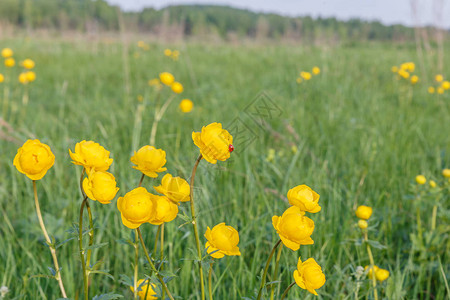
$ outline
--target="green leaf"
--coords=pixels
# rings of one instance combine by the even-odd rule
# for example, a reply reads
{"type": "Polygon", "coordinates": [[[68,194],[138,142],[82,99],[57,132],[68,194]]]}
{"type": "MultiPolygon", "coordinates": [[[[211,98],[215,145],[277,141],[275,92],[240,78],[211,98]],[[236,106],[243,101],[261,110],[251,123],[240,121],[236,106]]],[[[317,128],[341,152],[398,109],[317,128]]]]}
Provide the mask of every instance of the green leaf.
{"type": "Polygon", "coordinates": [[[123,298],[123,296],[119,294],[109,293],[107,294],[103,294],[94,296],[93,300],[112,300],[116,299],[123,298]]]}
{"type": "Polygon", "coordinates": [[[110,243],[106,242],[104,243],[96,244],[86,247],[85,250],[94,249],[100,248],[109,244],[110,243]]]}
{"type": "Polygon", "coordinates": [[[96,270],[94,271],[90,271],[91,274],[101,274],[106,276],[113,280],[115,280],[113,276],[109,273],[108,274],[107,270],[96,270]]]}

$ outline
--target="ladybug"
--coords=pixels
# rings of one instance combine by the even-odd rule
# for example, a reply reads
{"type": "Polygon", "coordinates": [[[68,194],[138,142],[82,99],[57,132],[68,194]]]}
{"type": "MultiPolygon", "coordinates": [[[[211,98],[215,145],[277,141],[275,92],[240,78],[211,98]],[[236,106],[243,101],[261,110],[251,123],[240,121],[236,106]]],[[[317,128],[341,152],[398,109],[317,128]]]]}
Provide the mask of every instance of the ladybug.
{"type": "Polygon", "coordinates": [[[228,147],[228,149],[230,153],[234,151],[234,147],[231,143],[228,147]]]}

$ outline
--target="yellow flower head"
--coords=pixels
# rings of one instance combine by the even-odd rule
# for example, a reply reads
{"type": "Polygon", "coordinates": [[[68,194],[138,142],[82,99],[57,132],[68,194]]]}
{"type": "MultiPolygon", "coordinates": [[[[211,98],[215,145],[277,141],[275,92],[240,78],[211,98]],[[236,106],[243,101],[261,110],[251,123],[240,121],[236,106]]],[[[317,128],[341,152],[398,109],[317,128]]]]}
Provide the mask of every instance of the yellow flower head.
{"type": "Polygon", "coordinates": [[[398,71],[399,70],[397,66],[393,66],[392,65],[391,70],[393,73],[397,73],[398,71]]]}
{"type": "Polygon", "coordinates": [[[444,78],[441,74],[437,74],[435,77],[436,82],[442,82],[444,78]]]}
{"type": "MultiPolygon", "coordinates": [[[[379,266],[374,265],[373,269],[375,270],[375,278],[379,281],[381,282],[385,280],[389,277],[390,274],[389,271],[378,267],[379,266]]],[[[367,271],[368,269],[368,276],[371,280],[373,277],[372,278],[373,274],[372,268],[368,267],[370,266],[365,266],[365,268],[363,268],[367,271]]]]}
{"type": "Polygon", "coordinates": [[[408,62],[407,64],[406,62],[407,70],[410,72],[414,72],[415,68],[415,64],[412,62],[408,62]]]}
{"type": "Polygon", "coordinates": [[[155,199],[144,187],[139,187],[127,193],[126,193],[124,197],[119,197],[117,203],[117,207],[121,214],[122,223],[127,227],[131,229],[138,228],[141,224],[149,222],[155,217],[156,213],[156,206],[155,199]]]}
{"type": "Polygon", "coordinates": [[[4,80],[4,75],[0,73],[0,82],[1,84],[4,80]]]}
{"type": "Polygon", "coordinates": [[[399,75],[400,76],[405,79],[408,79],[410,77],[410,73],[409,73],[403,69],[400,69],[398,73],[399,75]]]}
{"type": "Polygon", "coordinates": [[[316,75],[320,74],[320,68],[316,66],[312,68],[312,72],[315,76],[316,75]]]}
{"type": "Polygon", "coordinates": [[[21,63],[23,67],[27,69],[31,69],[35,67],[35,62],[33,60],[29,59],[26,59],[21,63]]]}
{"type": "MultiPolygon", "coordinates": [[[[140,300],[154,300],[158,299],[157,296],[156,289],[156,285],[151,283],[148,283],[148,281],[143,279],[141,279],[137,281],[137,289],[140,300]],[[146,298],[145,294],[146,295],[148,296],[146,298]]],[[[134,287],[130,285],[131,292],[134,293],[134,287]]]]}
{"type": "Polygon", "coordinates": [[[22,84],[27,84],[28,82],[27,76],[26,73],[20,73],[18,79],[18,81],[22,84]]]}
{"type": "Polygon", "coordinates": [[[442,170],[442,175],[447,178],[450,178],[450,169],[446,168],[442,170]]]}
{"type": "Polygon", "coordinates": [[[69,153],[75,165],[80,165],[87,169],[89,174],[90,170],[100,171],[105,171],[109,168],[113,161],[113,159],[109,157],[111,153],[99,144],[92,141],[83,140],[75,145],[75,150],[73,154],[69,148],[69,153]]]}
{"type": "Polygon", "coordinates": [[[208,240],[205,245],[208,254],[209,254],[214,258],[221,258],[225,256],[240,256],[241,254],[238,246],[239,240],[239,236],[238,231],[231,226],[227,226],[225,223],[221,223],[210,229],[208,226],[205,235],[206,239],[208,240]]]}
{"type": "Polygon", "coordinates": [[[11,68],[9,67],[13,67],[15,66],[15,62],[14,58],[10,57],[8,58],[6,58],[4,62],[5,66],[11,68]]]}
{"type": "Polygon", "coordinates": [[[311,73],[302,71],[300,74],[301,77],[305,80],[310,80],[312,76],[311,73]]]}
{"type": "Polygon", "coordinates": [[[441,87],[445,90],[449,90],[450,88],[450,81],[443,81],[441,87]]]}
{"type": "Polygon", "coordinates": [[[142,95],[138,95],[137,98],[137,99],[139,102],[143,102],[144,98],[142,95]]]}
{"type": "Polygon", "coordinates": [[[172,54],[172,50],[170,49],[165,49],[164,51],[164,55],[167,56],[171,56],[172,54]]]}
{"type": "Polygon", "coordinates": [[[321,288],[325,284],[326,280],[325,276],[323,273],[321,268],[313,258],[310,258],[303,262],[301,260],[299,257],[297,266],[297,270],[294,271],[293,276],[296,283],[300,288],[308,290],[311,294],[318,295],[315,290],[321,288]]]}
{"type": "Polygon", "coordinates": [[[13,52],[12,49],[8,48],[4,48],[3,50],[2,48],[1,54],[3,58],[8,58],[13,56],[13,52]]]}
{"type": "Polygon", "coordinates": [[[148,85],[153,87],[157,90],[161,90],[163,86],[161,82],[158,78],[153,78],[155,79],[151,79],[148,81],[148,85]]]}
{"type": "Polygon", "coordinates": [[[154,178],[156,178],[160,172],[167,170],[164,166],[166,162],[166,154],[164,150],[160,149],[156,149],[155,147],[147,145],[142,147],[136,152],[134,154],[131,158],[131,162],[137,165],[132,168],[139,170],[147,176],[154,178]]]}
{"type": "Polygon", "coordinates": [[[422,185],[426,183],[426,181],[427,181],[425,176],[421,175],[417,175],[415,178],[417,184],[422,185]]]}
{"type": "Polygon", "coordinates": [[[179,177],[174,177],[170,174],[166,174],[162,179],[160,187],[159,185],[154,187],[156,191],[166,196],[172,201],[177,204],[181,202],[185,202],[190,201],[190,186],[187,181],[179,177]]]}
{"type": "Polygon", "coordinates": [[[46,173],[53,165],[55,161],[55,157],[48,145],[42,143],[37,139],[33,140],[27,140],[18,150],[13,162],[13,165],[16,167],[18,171],[24,174],[32,180],[39,180],[43,178],[46,173]]]}
{"type": "Polygon", "coordinates": [[[371,207],[363,205],[362,205],[358,207],[355,213],[358,218],[360,219],[367,220],[371,217],[373,210],[371,207]]]}
{"type": "Polygon", "coordinates": [[[91,171],[88,176],[88,178],[84,178],[82,186],[84,191],[89,198],[95,201],[97,201],[103,204],[109,204],[115,197],[119,189],[117,186],[115,178],[111,173],[103,171],[91,171]]]}
{"type": "Polygon", "coordinates": [[[413,75],[411,78],[411,84],[413,84],[413,85],[417,83],[419,81],[419,77],[417,75],[413,75]]]}
{"type": "Polygon", "coordinates": [[[179,106],[180,110],[184,113],[188,113],[192,111],[193,107],[193,102],[189,99],[184,99],[180,102],[179,106]]]}
{"type": "Polygon", "coordinates": [[[137,44],[138,47],[143,48],[147,45],[146,44],[144,41],[138,41],[137,44]]]}
{"type": "Polygon", "coordinates": [[[273,226],[279,235],[284,245],[293,251],[297,251],[300,247],[300,245],[309,245],[315,243],[310,237],[314,230],[314,222],[309,218],[304,216],[305,212],[301,211],[297,206],[292,206],[285,211],[281,217],[277,216],[272,216],[272,222],[273,226]]]}
{"type": "Polygon", "coordinates": [[[299,185],[289,190],[287,196],[290,204],[299,207],[303,211],[314,213],[320,212],[321,208],[319,204],[318,204],[320,196],[314,191],[309,187],[305,185],[299,185]]]}
{"type": "Polygon", "coordinates": [[[443,89],[445,88],[439,87],[437,89],[437,93],[439,94],[443,94],[445,90],[443,89]]]}
{"type": "Polygon", "coordinates": [[[167,72],[162,72],[164,73],[160,73],[159,77],[161,82],[166,85],[169,86],[171,86],[174,81],[175,80],[173,75],[171,73],[167,72]]]}
{"type": "Polygon", "coordinates": [[[431,188],[435,188],[437,185],[435,181],[434,180],[430,180],[429,183],[429,184],[431,188]]]}
{"type": "Polygon", "coordinates": [[[200,148],[200,151],[204,159],[213,164],[217,164],[217,160],[224,161],[230,157],[230,153],[234,150],[233,144],[233,138],[228,131],[222,128],[222,124],[215,122],[203,127],[202,128],[201,132],[192,132],[192,138],[195,145],[200,148]]]}
{"type": "Polygon", "coordinates": [[[155,213],[154,217],[149,220],[148,222],[154,225],[160,225],[163,223],[169,222],[175,219],[178,213],[178,205],[174,203],[165,196],[162,196],[150,194],[153,201],[156,206],[154,207],[155,213]]]}
{"type": "Polygon", "coordinates": [[[360,219],[357,224],[359,225],[357,226],[361,229],[365,229],[368,228],[368,224],[366,220],[364,220],[360,219]]]}
{"type": "Polygon", "coordinates": [[[174,50],[172,53],[172,57],[174,60],[178,60],[178,59],[180,52],[178,50],[174,50]]]}
{"type": "Polygon", "coordinates": [[[296,80],[297,83],[299,84],[303,81],[302,78],[298,77],[296,80]]]}
{"type": "Polygon", "coordinates": [[[428,93],[433,94],[435,93],[435,88],[431,86],[429,87],[428,88],[428,93]]]}
{"type": "Polygon", "coordinates": [[[26,72],[25,74],[27,81],[28,82],[32,82],[36,79],[36,75],[35,72],[31,71],[26,72]]]}
{"type": "Polygon", "coordinates": [[[183,85],[181,83],[177,82],[173,82],[171,86],[171,88],[173,92],[178,94],[182,93],[184,89],[183,90],[183,85]]]}

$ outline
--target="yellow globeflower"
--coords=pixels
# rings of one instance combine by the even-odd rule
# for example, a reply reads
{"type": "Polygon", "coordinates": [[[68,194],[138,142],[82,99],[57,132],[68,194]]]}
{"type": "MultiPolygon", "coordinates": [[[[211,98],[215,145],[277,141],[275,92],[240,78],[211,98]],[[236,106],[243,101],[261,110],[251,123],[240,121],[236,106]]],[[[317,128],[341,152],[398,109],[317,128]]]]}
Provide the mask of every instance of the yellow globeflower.
{"type": "Polygon", "coordinates": [[[297,251],[300,247],[300,245],[309,245],[315,243],[310,237],[314,230],[314,221],[304,216],[305,212],[301,211],[299,207],[293,206],[285,211],[281,217],[277,216],[272,216],[272,222],[273,226],[279,235],[284,245],[293,251],[297,251]]]}
{"type": "Polygon", "coordinates": [[[368,228],[368,224],[366,220],[364,220],[360,219],[357,224],[359,225],[357,226],[361,229],[366,229],[368,228]]]}
{"type": "Polygon", "coordinates": [[[224,161],[230,157],[230,153],[234,150],[233,144],[233,138],[227,130],[223,129],[221,123],[212,123],[206,126],[202,127],[201,132],[192,132],[192,138],[195,145],[200,148],[200,151],[204,159],[213,164],[217,164],[217,160],[224,161]]]}
{"type": "MultiPolygon", "coordinates": [[[[140,300],[154,300],[158,299],[157,296],[156,289],[156,285],[151,283],[148,283],[148,280],[140,279],[137,283],[137,289],[140,300]],[[148,296],[146,298],[145,294],[146,295],[148,296]]],[[[131,292],[134,293],[134,287],[130,285],[131,292]]]]}
{"type": "Polygon", "coordinates": [[[1,53],[2,57],[7,58],[8,58],[13,56],[13,52],[12,49],[8,48],[3,48],[5,49],[2,49],[1,53]]]}
{"type": "Polygon", "coordinates": [[[431,86],[429,87],[428,88],[428,93],[433,94],[435,93],[435,88],[431,86]]]}
{"type": "Polygon", "coordinates": [[[299,207],[303,211],[314,213],[320,212],[321,208],[319,204],[318,204],[320,196],[314,191],[309,187],[305,185],[299,185],[289,190],[287,196],[290,204],[299,207]]]}
{"type": "MultiPolygon", "coordinates": [[[[379,281],[381,282],[385,280],[389,277],[390,274],[389,271],[378,267],[379,266],[374,265],[373,269],[375,270],[375,278],[379,281]]],[[[371,280],[373,277],[372,278],[373,274],[372,268],[368,267],[370,266],[365,266],[364,270],[368,270],[368,276],[371,280]]]]}
{"type": "Polygon", "coordinates": [[[0,82],[1,84],[4,80],[4,75],[0,73],[0,82]]]}
{"type": "Polygon", "coordinates": [[[435,181],[434,180],[430,180],[429,183],[429,184],[431,188],[435,188],[437,185],[435,181]]]}
{"type": "Polygon", "coordinates": [[[171,88],[173,92],[178,94],[182,93],[184,89],[183,90],[183,85],[181,83],[177,82],[173,82],[171,86],[171,88]]]}
{"type": "Polygon", "coordinates": [[[192,111],[194,103],[189,99],[183,99],[180,103],[179,107],[180,109],[183,113],[188,113],[192,111]]]}
{"type": "Polygon", "coordinates": [[[437,89],[437,93],[439,94],[443,94],[445,90],[443,89],[445,88],[439,87],[437,89]]]}
{"type": "Polygon", "coordinates": [[[427,181],[425,176],[421,175],[417,175],[415,178],[415,179],[417,183],[418,184],[422,185],[426,183],[426,181],[427,181]]]}
{"type": "Polygon", "coordinates": [[[30,59],[26,59],[22,62],[22,66],[27,69],[31,69],[34,68],[35,64],[36,63],[32,60],[30,59]]]}
{"type": "Polygon", "coordinates": [[[95,201],[97,201],[103,204],[109,204],[115,197],[119,189],[117,186],[115,178],[111,173],[103,171],[91,171],[88,176],[88,178],[84,178],[82,186],[84,191],[89,198],[95,201]]]}
{"type": "Polygon", "coordinates": [[[113,159],[109,157],[111,153],[99,144],[92,141],[83,140],[75,145],[75,150],[73,154],[69,148],[69,153],[75,165],[80,165],[87,169],[89,173],[91,170],[100,171],[105,171],[109,168],[113,161],[113,159]]]}
{"type": "Polygon", "coordinates": [[[313,258],[310,258],[303,262],[301,260],[299,257],[297,265],[297,270],[294,271],[293,276],[297,285],[301,288],[307,290],[314,295],[318,295],[315,290],[321,288],[325,284],[326,280],[325,276],[323,273],[321,268],[313,258]]]}
{"type": "Polygon", "coordinates": [[[169,86],[171,86],[174,81],[175,80],[173,75],[171,73],[167,72],[162,72],[164,73],[160,73],[159,77],[161,82],[166,85],[169,86]]]}
{"type": "Polygon", "coordinates": [[[172,53],[172,56],[173,60],[178,60],[178,59],[180,52],[178,50],[174,50],[172,53]]]}
{"type": "Polygon", "coordinates": [[[371,217],[373,211],[371,207],[363,205],[362,205],[358,207],[355,213],[358,218],[360,219],[367,220],[371,217]]]}
{"type": "Polygon", "coordinates": [[[133,166],[133,168],[139,170],[147,176],[154,178],[156,178],[160,172],[167,170],[164,166],[166,162],[166,154],[164,150],[160,149],[156,149],[155,147],[147,145],[140,148],[137,152],[135,151],[134,155],[129,160],[137,166],[133,166]]]}
{"type": "Polygon", "coordinates": [[[303,81],[302,78],[298,77],[296,80],[297,83],[299,84],[303,81]]]}
{"type": "Polygon", "coordinates": [[[43,178],[46,173],[53,165],[55,161],[55,157],[48,145],[42,143],[37,139],[33,140],[28,140],[19,148],[15,157],[13,161],[13,165],[17,168],[18,171],[25,175],[32,180],[39,180],[43,178]]]}
{"type": "Polygon", "coordinates": [[[399,70],[397,66],[393,66],[392,65],[391,70],[393,73],[397,73],[398,71],[399,70]]]}
{"type": "Polygon", "coordinates": [[[448,81],[443,81],[441,87],[445,90],[449,90],[450,88],[450,82],[448,81]]]}
{"type": "Polygon", "coordinates": [[[165,49],[164,51],[164,55],[167,56],[171,56],[172,54],[172,50],[170,49],[165,49]]]}
{"type": "Polygon", "coordinates": [[[126,193],[124,197],[119,197],[117,203],[117,207],[121,214],[122,222],[125,226],[131,229],[138,228],[141,224],[149,222],[155,217],[156,211],[156,205],[155,200],[152,196],[144,187],[139,187],[127,193],[126,193]]]}
{"type": "Polygon", "coordinates": [[[410,73],[409,73],[403,69],[400,69],[398,73],[402,78],[407,79],[410,77],[410,73]]]}
{"type": "Polygon", "coordinates": [[[239,236],[238,231],[231,226],[227,226],[225,223],[221,223],[210,229],[208,226],[205,235],[206,239],[208,240],[205,245],[208,254],[209,254],[214,258],[221,258],[225,256],[240,256],[241,254],[238,246],[239,240],[239,236]]]}
{"type": "Polygon", "coordinates": [[[169,198],[172,201],[177,204],[181,202],[185,202],[190,201],[190,186],[187,181],[180,177],[174,177],[170,174],[166,174],[162,179],[160,186],[154,186],[155,190],[169,198]]]}
{"type": "Polygon", "coordinates": [[[438,73],[435,77],[436,82],[442,82],[444,78],[443,75],[439,74],[438,73]]]}
{"type": "Polygon", "coordinates": [[[18,79],[18,81],[22,84],[27,84],[28,82],[27,76],[26,73],[20,73],[18,79]]]}
{"type": "Polygon", "coordinates": [[[411,78],[411,82],[413,85],[417,83],[419,81],[419,77],[417,75],[413,75],[411,78]]]}
{"type": "Polygon", "coordinates": [[[25,73],[26,78],[28,82],[32,82],[36,79],[36,75],[35,72],[31,71],[29,71],[25,73]]]}
{"type": "Polygon", "coordinates": [[[312,72],[315,76],[316,75],[320,74],[320,68],[316,66],[312,68],[312,72]]]}
{"type": "Polygon", "coordinates": [[[415,64],[412,62],[408,62],[407,65],[407,70],[410,72],[414,72],[415,68],[415,64]]]}
{"type": "Polygon", "coordinates": [[[300,74],[301,77],[305,80],[310,80],[312,76],[311,73],[302,71],[300,74]]]}
{"type": "Polygon", "coordinates": [[[450,178],[450,169],[446,168],[442,170],[442,175],[447,178],[450,178]]]}
{"type": "Polygon", "coordinates": [[[11,68],[9,67],[14,67],[15,63],[15,60],[11,57],[7,58],[6,58],[4,62],[5,66],[11,68]]]}
{"type": "Polygon", "coordinates": [[[153,201],[156,206],[154,207],[155,213],[154,217],[149,220],[148,222],[154,225],[160,225],[163,223],[169,222],[175,219],[178,213],[178,205],[174,203],[165,196],[162,196],[150,194],[153,201]]]}

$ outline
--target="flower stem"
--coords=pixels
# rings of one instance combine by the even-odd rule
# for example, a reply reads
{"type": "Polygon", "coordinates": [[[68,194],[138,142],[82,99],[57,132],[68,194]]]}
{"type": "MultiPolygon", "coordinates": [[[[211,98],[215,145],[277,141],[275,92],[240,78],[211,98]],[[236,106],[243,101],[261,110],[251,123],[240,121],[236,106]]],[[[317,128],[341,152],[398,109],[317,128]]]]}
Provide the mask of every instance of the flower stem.
{"type": "Polygon", "coordinates": [[[261,284],[258,293],[257,300],[260,300],[262,295],[262,291],[264,287],[268,270],[273,256],[277,248],[280,244],[281,243],[281,239],[277,241],[277,242],[272,249],[271,253],[270,253],[264,270],[263,275],[261,279],[261,284]]]}
{"type": "MultiPolygon", "coordinates": [[[[89,239],[89,246],[90,248],[94,243],[94,227],[92,214],[90,206],[89,201],[86,201],[86,208],[88,213],[89,223],[89,233],[88,231],[89,239]]],[[[86,265],[87,268],[90,268],[90,262],[92,251],[92,250],[93,249],[89,248],[87,252],[86,265]]],[[[88,278],[89,276],[89,271],[88,273],[88,278]]]]}
{"type": "Polygon", "coordinates": [[[159,121],[160,121],[168,107],[172,101],[174,97],[175,96],[171,95],[161,108],[156,108],[155,111],[154,118],[151,131],[150,141],[150,145],[153,146],[154,146],[155,142],[156,134],[159,121]]]}
{"type": "Polygon", "coordinates": [[[154,247],[152,255],[152,257],[156,257],[157,248],[159,239],[159,237],[161,230],[161,225],[159,225],[157,229],[157,231],[155,239],[154,247]]]}
{"type": "Polygon", "coordinates": [[[150,257],[145,245],[141,232],[139,227],[136,229],[140,240],[141,245],[143,249],[149,264],[153,272],[155,272],[155,273],[161,284],[168,296],[171,300],[175,300],[174,299],[167,287],[162,277],[157,271],[157,270],[150,257]]]}
{"type": "Polygon", "coordinates": [[[208,283],[209,299],[212,300],[213,300],[212,283],[212,271],[214,262],[211,262],[210,265],[208,276],[208,283]]]}
{"type": "Polygon", "coordinates": [[[373,257],[369,242],[368,241],[368,235],[366,230],[364,233],[364,240],[366,243],[367,251],[369,258],[370,264],[370,268],[372,271],[372,283],[374,291],[374,299],[377,300],[378,300],[378,295],[376,285],[376,277],[375,270],[374,266],[375,266],[373,257]]]}
{"type": "Polygon", "coordinates": [[[41,229],[43,233],[47,243],[50,249],[51,255],[52,256],[55,269],[55,278],[58,282],[62,295],[64,298],[68,298],[67,297],[64,286],[62,280],[60,272],[59,264],[57,259],[55,246],[53,245],[51,240],[47,232],[42,216],[41,212],[38,198],[37,193],[36,182],[37,181],[33,180],[33,188],[35,203],[36,211],[41,229]]]}
{"type": "Polygon", "coordinates": [[[192,219],[192,223],[194,228],[194,233],[196,242],[198,258],[199,272],[200,276],[201,292],[201,300],[205,300],[205,290],[203,276],[203,270],[201,261],[202,259],[202,255],[200,245],[198,230],[195,212],[194,197],[194,182],[197,168],[202,158],[202,155],[200,154],[197,159],[194,165],[191,176],[190,181],[190,206],[192,219]]]}
{"type": "Polygon", "coordinates": [[[286,289],[282,295],[280,299],[280,300],[284,300],[288,293],[291,288],[295,285],[295,281],[291,283],[286,289]]]}
{"type": "MultiPolygon", "coordinates": [[[[279,262],[280,260],[283,247],[283,245],[281,245],[278,250],[276,258],[276,262],[274,271],[273,272],[273,281],[275,281],[276,280],[278,276],[279,262]]],[[[270,299],[272,300],[274,299],[275,285],[276,284],[272,284],[271,288],[271,292],[270,299]]]]}
{"type": "Polygon", "coordinates": [[[86,263],[84,254],[83,243],[83,216],[84,208],[87,202],[87,196],[85,196],[82,202],[80,210],[79,219],[79,248],[80,258],[82,266],[83,278],[84,296],[85,300],[88,300],[88,279],[86,267],[86,263]]]}
{"type": "Polygon", "coordinates": [[[138,273],[138,267],[139,251],[139,247],[138,234],[136,229],[135,232],[135,241],[134,245],[135,249],[135,256],[134,275],[134,299],[138,299],[137,283],[138,273]]]}
{"type": "MultiPolygon", "coordinates": [[[[163,266],[164,252],[164,223],[160,225],[161,229],[161,233],[160,250],[160,270],[163,270],[164,264],[163,266]]],[[[165,297],[165,292],[163,289],[161,299],[164,299],[165,297]]]]}
{"type": "Polygon", "coordinates": [[[145,174],[142,174],[142,175],[139,182],[138,187],[141,187],[144,179],[145,178],[145,174]]]}
{"type": "Polygon", "coordinates": [[[436,224],[437,210],[437,205],[435,205],[433,206],[432,215],[431,229],[433,232],[436,228],[436,224]]]}

